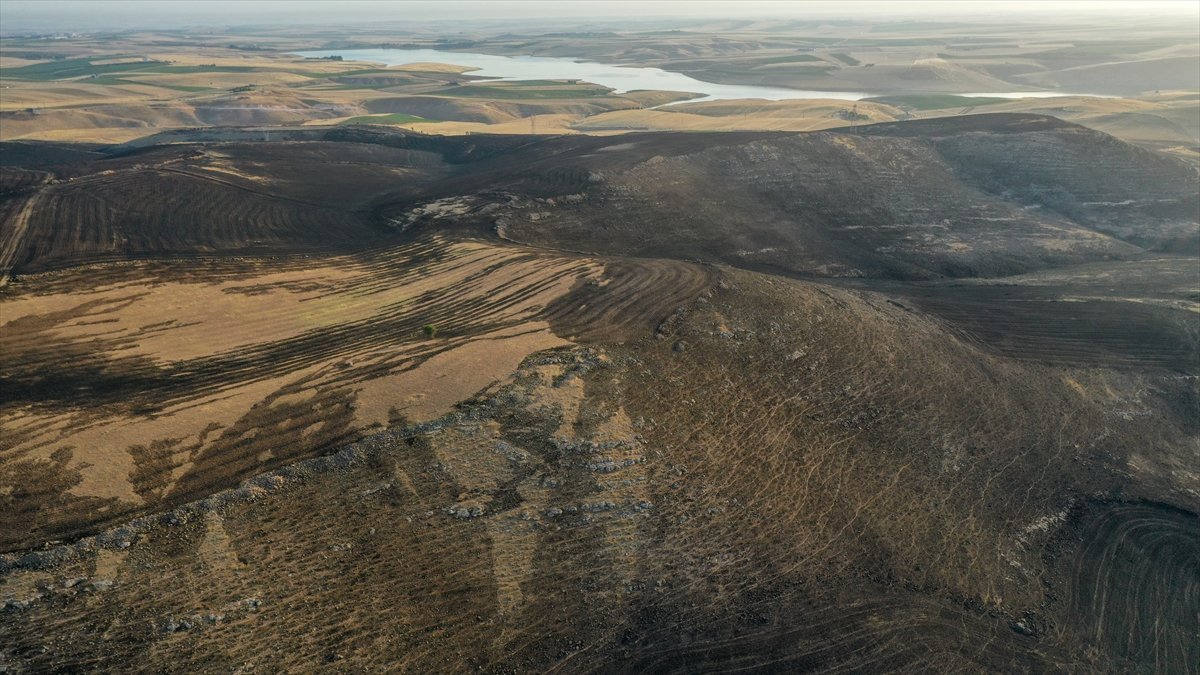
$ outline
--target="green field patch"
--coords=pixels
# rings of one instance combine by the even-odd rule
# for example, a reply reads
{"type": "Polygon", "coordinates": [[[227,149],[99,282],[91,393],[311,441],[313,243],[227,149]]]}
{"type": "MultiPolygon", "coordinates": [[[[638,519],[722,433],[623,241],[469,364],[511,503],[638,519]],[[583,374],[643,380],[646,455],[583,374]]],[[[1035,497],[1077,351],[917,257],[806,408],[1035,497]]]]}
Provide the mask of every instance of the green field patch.
{"type": "Polygon", "coordinates": [[[744,62],[759,65],[765,65],[789,63],[814,62],[819,62],[823,60],[818,57],[804,53],[784,55],[775,57],[748,59],[744,62]]]}
{"type": "MultiPolygon", "coordinates": [[[[548,87],[579,86],[566,80],[558,80],[539,79],[535,80],[506,80],[502,82],[496,83],[496,86],[526,87],[548,87]]],[[[485,83],[480,86],[492,86],[491,83],[485,83]]]]}
{"type": "Polygon", "coordinates": [[[1003,103],[1011,99],[996,97],[973,97],[953,95],[929,94],[917,94],[915,95],[903,95],[876,97],[868,98],[863,100],[882,103],[917,110],[932,110],[959,107],[975,107],[1003,103]]]}
{"type": "Polygon", "coordinates": [[[114,86],[127,85],[147,86],[185,92],[196,92],[211,91],[212,87],[177,85],[135,80],[113,75],[102,75],[87,79],[87,82],[97,84],[114,86]]]}
{"type": "Polygon", "coordinates": [[[404,71],[374,68],[368,69],[358,69],[345,71],[331,72],[321,72],[297,70],[288,70],[291,72],[302,75],[317,78],[350,77],[381,75],[408,75],[410,71],[404,71]]]}
{"type": "Polygon", "coordinates": [[[158,61],[135,61],[115,63],[93,64],[93,61],[111,61],[120,56],[107,56],[100,58],[86,58],[64,59],[14,68],[3,69],[3,77],[17,79],[43,81],[69,79],[92,76],[99,76],[112,73],[139,71],[147,71],[166,63],[158,61]]]}
{"type": "MultiPolygon", "coordinates": [[[[402,83],[384,84],[349,83],[351,84],[340,84],[328,87],[322,87],[321,90],[330,91],[372,90],[381,91],[389,91],[406,85],[402,83]]],[[[305,85],[307,89],[311,85],[305,85]]]]}
{"type": "Polygon", "coordinates": [[[525,99],[562,99],[600,97],[609,96],[613,90],[601,87],[564,86],[560,88],[525,88],[505,86],[490,86],[467,85],[448,88],[438,91],[438,95],[454,97],[477,98],[510,99],[518,100],[525,99]]]}
{"type": "Polygon", "coordinates": [[[938,58],[963,61],[971,60],[980,61],[999,61],[1003,59],[1022,58],[1026,58],[1026,55],[1019,54],[1009,55],[985,54],[959,54],[944,52],[937,52],[938,58]]]}
{"type": "Polygon", "coordinates": [[[347,84],[334,84],[327,86],[323,84],[306,84],[301,86],[306,90],[329,91],[371,90],[385,90],[397,85],[387,85],[347,84]]]}
{"type": "Polygon", "coordinates": [[[205,64],[193,66],[162,64],[163,65],[137,69],[141,72],[167,74],[221,73],[239,73],[254,72],[261,69],[249,66],[227,66],[212,64],[205,64]]]}
{"type": "MultiPolygon", "coordinates": [[[[946,40],[938,38],[884,38],[857,38],[850,40],[838,40],[835,42],[845,42],[850,43],[843,46],[852,48],[858,46],[929,46],[946,47],[946,40]]],[[[871,32],[877,32],[874,28],[871,32]]]]}
{"type": "Polygon", "coordinates": [[[860,61],[852,56],[844,52],[831,53],[830,56],[850,66],[855,66],[860,65],[860,61]]]}
{"type": "Polygon", "coordinates": [[[813,77],[820,77],[827,76],[836,66],[823,61],[821,65],[797,64],[757,64],[748,71],[725,70],[725,68],[713,68],[713,72],[723,72],[732,73],[755,71],[773,74],[794,74],[794,76],[813,77]]]}
{"type": "Polygon", "coordinates": [[[1138,41],[1105,41],[1096,42],[1079,43],[1069,47],[1064,47],[1036,53],[1023,55],[1028,58],[1036,58],[1040,60],[1060,60],[1087,59],[1111,56],[1136,54],[1161,48],[1163,44],[1158,42],[1138,41]]]}
{"type": "Polygon", "coordinates": [[[899,21],[895,22],[877,24],[870,27],[868,31],[874,33],[897,32],[932,32],[949,28],[970,28],[972,24],[960,23],[953,23],[942,21],[899,21]]]}
{"type": "Polygon", "coordinates": [[[269,68],[273,71],[281,71],[316,79],[328,79],[354,77],[387,76],[402,77],[410,77],[414,79],[448,79],[456,74],[430,71],[418,71],[374,68],[329,72],[310,71],[299,68],[269,68]]]}

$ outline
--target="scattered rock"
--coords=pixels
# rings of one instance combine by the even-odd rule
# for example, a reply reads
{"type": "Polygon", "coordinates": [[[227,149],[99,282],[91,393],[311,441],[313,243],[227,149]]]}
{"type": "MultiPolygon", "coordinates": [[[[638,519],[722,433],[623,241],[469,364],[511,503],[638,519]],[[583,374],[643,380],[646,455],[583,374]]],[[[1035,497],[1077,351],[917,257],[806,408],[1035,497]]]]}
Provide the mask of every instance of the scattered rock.
{"type": "Polygon", "coordinates": [[[1034,636],[1035,632],[1023,619],[1012,622],[1010,625],[1013,631],[1026,636],[1034,636]]]}
{"type": "Polygon", "coordinates": [[[485,510],[482,506],[474,505],[467,505],[458,504],[447,507],[446,512],[453,517],[460,519],[470,519],[479,517],[485,514],[485,510]]]}

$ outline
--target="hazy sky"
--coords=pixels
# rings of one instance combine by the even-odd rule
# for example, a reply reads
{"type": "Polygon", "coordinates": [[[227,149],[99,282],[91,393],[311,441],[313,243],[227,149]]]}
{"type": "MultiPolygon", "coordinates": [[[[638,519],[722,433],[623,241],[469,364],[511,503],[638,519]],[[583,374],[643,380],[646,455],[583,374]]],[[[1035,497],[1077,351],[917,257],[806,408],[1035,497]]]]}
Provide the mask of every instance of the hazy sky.
{"type": "Polygon", "coordinates": [[[560,19],[572,20],[592,18],[610,20],[664,17],[688,18],[790,16],[816,18],[938,18],[951,20],[973,16],[1045,18],[1085,14],[1122,14],[1146,18],[1169,15],[1196,16],[1200,13],[1198,0],[1141,0],[1137,1],[957,0],[952,1],[868,0],[831,2],[814,0],[742,1],[666,0],[472,0],[468,1],[306,0],[0,0],[0,28],[3,32],[68,30],[79,31],[120,28],[247,25],[252,24],[336,24],[468,19],[499,20],[560,19]]]}

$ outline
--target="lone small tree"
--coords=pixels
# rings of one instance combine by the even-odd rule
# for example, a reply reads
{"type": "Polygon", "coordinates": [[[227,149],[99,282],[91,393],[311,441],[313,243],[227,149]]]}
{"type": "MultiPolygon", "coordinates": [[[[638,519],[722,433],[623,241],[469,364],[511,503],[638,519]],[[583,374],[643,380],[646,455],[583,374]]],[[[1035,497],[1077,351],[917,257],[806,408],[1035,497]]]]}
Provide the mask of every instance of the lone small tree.
{"type": "Polygon", "coordinates": [[[423,332],[427,337],[432,338],[436,337],[438,330],[434,324],[431,323],[423,325],[422,329],[423,332]]]}

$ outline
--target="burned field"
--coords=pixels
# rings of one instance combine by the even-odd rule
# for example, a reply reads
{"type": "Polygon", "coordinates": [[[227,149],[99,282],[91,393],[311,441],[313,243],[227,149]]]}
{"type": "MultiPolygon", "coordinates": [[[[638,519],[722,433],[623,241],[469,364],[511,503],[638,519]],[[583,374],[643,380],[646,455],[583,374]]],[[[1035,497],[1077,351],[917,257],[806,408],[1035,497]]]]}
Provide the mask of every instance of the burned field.
{"type": "Polygon", "coordinates": [[[400,669],[414,672],[790,670],[1107,671],[1194,669],[1200,560],[1197,388],[1197,179],[1195,169],[1071,124],[1025,114],[868,126],[851,133],[657,133],[608,137],[430,136],[371,128],[179,131],[124,146],[0,144],[5,285],[0,294],[0,663],[18,672],[81,668],[167,671],[400,669]]]}
{"type": "MultiPolygon", "coordinates": [[[[361,435],[362,430],[442,414],[454,403],[501,379],[531,352],[565,344],[579,335],[614,339],[649,330],[670,308],[643,304],[681,302],[703,289],[707,273],[688,263],[652,262],[606,266],[604,262],[467,242],[452,244],[436,238],[378,253],[277,265],[241,263],[226,276],[203,261],[187,260],[165,267],[149,264],[120,267],[108,281],[76,270],[60,273],[51,288],[90,289],[15,297],[6,307],[13,317],[5,332],[5,397],[10,416],[8,480],[21,491],[4,536],[55,538],[76,534],[82,524],[104,522],[199,497],[269,468],[334,448],[361,435]],[[65,474],[43,493],[34,477],[48,460],[65,474]],[[594,289],[580,302],[577,287],[594,289]],[[665,285],[665,294],[640,292],[665,285]]],[[[5,540],[9,545],[33,543],[33,539],[5,540]]]]}

